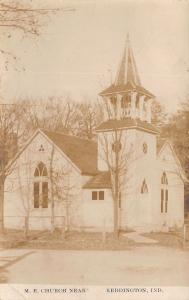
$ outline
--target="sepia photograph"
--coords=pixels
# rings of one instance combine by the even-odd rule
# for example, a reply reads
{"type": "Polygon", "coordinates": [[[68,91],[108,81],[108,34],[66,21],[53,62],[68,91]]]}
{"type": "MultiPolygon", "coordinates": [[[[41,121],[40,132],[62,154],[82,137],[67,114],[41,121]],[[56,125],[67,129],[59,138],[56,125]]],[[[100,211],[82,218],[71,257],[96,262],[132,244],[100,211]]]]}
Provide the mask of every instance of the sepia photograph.
{"type": "Polygon", "coordinates": [[[0,300],[47,299],[133,300],[189,300],[189,1],[184,0],[29,0],[0,0],[0,300]]]}

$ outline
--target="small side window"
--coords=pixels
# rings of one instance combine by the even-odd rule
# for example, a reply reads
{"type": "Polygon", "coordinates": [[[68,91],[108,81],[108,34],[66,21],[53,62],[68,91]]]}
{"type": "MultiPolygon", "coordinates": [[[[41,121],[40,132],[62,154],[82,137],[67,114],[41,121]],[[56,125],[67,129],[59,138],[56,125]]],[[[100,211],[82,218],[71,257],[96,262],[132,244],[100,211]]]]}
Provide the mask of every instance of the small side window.
{"type": "Polygon", "coordinates": [[[92,200],[97,200],[97,193],[98,192],[94,191],[92,193],[92,200]]]}
{"type": "Polygon", "coordinates": [[[104,191],[99,191],[99,200],[104,200],[104,191]]]}
{"type": "Polygon", "coordinates": [[[92,191],[92,200],[104,200],[104,191],[92,191]]]}

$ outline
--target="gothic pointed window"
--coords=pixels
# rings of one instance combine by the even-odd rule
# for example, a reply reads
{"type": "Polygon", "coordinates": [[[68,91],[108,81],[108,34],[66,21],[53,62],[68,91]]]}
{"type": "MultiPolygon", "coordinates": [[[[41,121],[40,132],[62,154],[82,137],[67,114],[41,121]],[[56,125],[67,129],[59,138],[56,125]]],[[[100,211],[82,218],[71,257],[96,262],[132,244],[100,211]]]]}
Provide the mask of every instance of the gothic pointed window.
{"type": "Polygon", "coordinates": [[[146,142],[144,142],[143,145],[143,153],[146,154],[147,154],[148,148],[148,146],[146,142]]]}
{"type": "Polygon", "coordinates": [[[168,180],[165,172],[163,172],[161,179],[161,184],[169,185],[168,184],[168,180]]]}
{"type": "Polygon", "coordinates": [[[48,208],[48,180],[47,176],[48,174],[47,169],[44,163],[42,162],[40,162],[36,168],[34,172],[34,183],[33,187],[34,197],[34,208],[40,208],[40,207],[44,208],[48,208]]]}
{"type": "Polygon", "coordinates": [[[168,211],[168,181],[167,176],[165,172],[164,171],[161,177],[161,205],[160,209],[161,213],[167,213],[168,211]]]}
{"type": "Polygon", "coordinates": [[[141,190],[141,194],[149,193],[148,192],[148,187],[146,183],[146,182],[145,178],[142,183],[141,190]]]}

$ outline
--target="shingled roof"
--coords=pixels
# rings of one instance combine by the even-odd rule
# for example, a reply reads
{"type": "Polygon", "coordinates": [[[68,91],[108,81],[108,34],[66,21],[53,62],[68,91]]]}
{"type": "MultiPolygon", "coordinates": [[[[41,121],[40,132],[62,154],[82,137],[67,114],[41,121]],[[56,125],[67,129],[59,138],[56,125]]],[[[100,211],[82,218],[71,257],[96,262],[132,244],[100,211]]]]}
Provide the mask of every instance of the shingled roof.
{"type": "Polygon", "coordinates": [[[99,188],[106,189],[110,189],[111,187],[111,183],[110,172],[106,171],[102,172],[100,172],[87,182],[83,187],[85,189],[101,189],[99,188]]]}
{"type": "Polygon", "coordinates": [[[138,119],[126,118],[125,119],[119,120],[114,120],[112,119],[104,122],[100,124],[100,126],[96,128],[96,131],[105,131],[118,129],[125,128],[140,128],[141,130],[148,131],[156,133],[158,133],[158,132],[157,128],[150,123],[145,122],[138,119]]]}
{"type": "Polygon", "coordinates": [[[134,83],[136,85],[141,85],[141,83],[137,68],[134,56],[129,37],[129,35],[127,35],[127,39],[126,40],[124,49],[123,53],[118,70],[115,81],[115,85],[125,84],[128,82],[134,83]]]}
{"type": "Polygon", "coordinates": [[[93,141],[76,137],[74,136],[64,134],[56,132],[52,132],[44,130],[41,130],[57,147],[61,149],[72,162],[81,170],[82,174],[91,175],[97,174],[98,173],[97,168],[97,143],[93,141]]]}
{"type": "Polygon", "coordinates": [[[142,95],[144,95],[150,98],[154,98],[154,95],[150,92],[144,88],[142,87],[140,78],[138,72],[130,41],[129,37],[128,35],[125,45],[122,57],[120,62],[114,84],[113,84],[101,92],[100,95],[102,96],[119,93],[126,93],[131,91],[135,91],[142,95]]]}

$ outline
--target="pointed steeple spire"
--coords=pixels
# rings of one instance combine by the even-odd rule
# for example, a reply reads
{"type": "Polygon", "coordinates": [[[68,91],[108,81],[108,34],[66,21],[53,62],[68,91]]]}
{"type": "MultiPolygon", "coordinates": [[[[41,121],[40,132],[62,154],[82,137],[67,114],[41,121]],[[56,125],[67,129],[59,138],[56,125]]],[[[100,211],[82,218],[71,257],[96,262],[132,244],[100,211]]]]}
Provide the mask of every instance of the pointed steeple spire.
{"type": "Polygon", "coordinates": [[[141,84],[137,69],[133,53],[129,37],[128,33],[127,35],[127,39],[126,40],[124,49],[122,57],[115,81],[115,86],[125,85],[125,84],[129,83],[136,86],[140,86],[141,84]]]}

